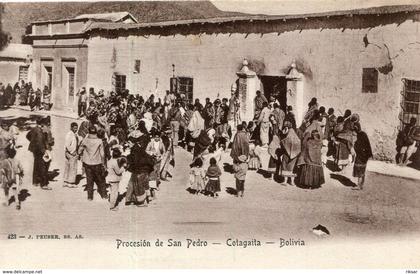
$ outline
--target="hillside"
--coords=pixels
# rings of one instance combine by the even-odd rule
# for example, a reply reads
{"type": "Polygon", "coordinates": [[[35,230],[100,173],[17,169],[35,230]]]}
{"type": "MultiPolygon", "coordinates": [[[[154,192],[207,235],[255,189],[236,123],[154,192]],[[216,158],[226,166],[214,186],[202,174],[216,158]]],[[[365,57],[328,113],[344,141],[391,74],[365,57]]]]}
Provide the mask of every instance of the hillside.
{"type": "Polygon", "coordinates": [[[12,38],[11,42],[16,43],[21,43],[21,36],[25,33],[25,29],[31,22],[36,21],[71,18],[81,14],[92,13],[99,13],[127,11],[134,15],[140,22],[150,22],[174,20],[222,17],[240,15],[240,13],[226,12],[222,11],[217,8],[209,1],[150,1],[144,2],[140,1],[118,2],[106,1],[108,2],[38,2],[16,3],[4,3],[4,12],[2,16],[2,26],[4,31],[10,32],[12,38]]]}

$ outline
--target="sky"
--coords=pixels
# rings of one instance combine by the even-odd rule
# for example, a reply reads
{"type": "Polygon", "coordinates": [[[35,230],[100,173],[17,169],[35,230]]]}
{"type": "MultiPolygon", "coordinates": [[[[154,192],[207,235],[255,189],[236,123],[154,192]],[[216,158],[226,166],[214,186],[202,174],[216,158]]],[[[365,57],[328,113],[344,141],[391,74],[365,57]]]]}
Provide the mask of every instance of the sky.
{"type": "Polygon", "coordinates": [[[220,9],[226,11],[234,11],[248,13],[278,15],[289,14],[316,13],[337,10],[345,10],[378,6],[393,5],[420,4],[420,0],[212,0],[210,1],[220,9]]]}

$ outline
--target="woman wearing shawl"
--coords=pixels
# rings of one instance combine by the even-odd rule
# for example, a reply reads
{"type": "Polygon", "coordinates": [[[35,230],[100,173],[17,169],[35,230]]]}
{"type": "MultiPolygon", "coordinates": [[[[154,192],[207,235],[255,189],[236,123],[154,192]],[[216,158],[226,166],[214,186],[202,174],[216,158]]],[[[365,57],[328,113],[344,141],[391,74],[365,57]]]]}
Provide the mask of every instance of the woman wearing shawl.
{"type": "Polygon", "coordinates": [[[281,141],[280,141],[283,153],[281,165],[281,171],[282,169],[281,175],[288,178],[288,182],[291,183],[291,177],[295,177],[295,174],[293,173],[298,157],[301,152],[301,141],[295,132],[290,122],[286,122],[281,133],[280,132],[281,141]]]}
{"type": "Polygon", "coordinates": [[[348,120],[340,119],[340,123],[337,119],[337,125],[334,131],[335,135],[336,145],[337,143],[336,158],[336,165],[340,168],[341,172],[349,163],[349,156],[353,149],[354,142],[356,138],[356,134],[354,130],[355,126],[360,128],[360,124],[358,122],[358,116],[352,116],[348,118],[346,119],[348,120]]]}
{"type": "Polygon", "coordinates": [[[201,155],[207,151],[208,147],[212,145],[214,141],[215,134],[215,130],[211,128],[212,129],[206,130],[208,131],[202,130],[200,134],[196,140],[193,153],[193,159],[195,159],[199,157],[201,157],[201,155]]]}
{"type": "Polygon", "coordinates": [[[307,134],[312,134],[310,133],[314,130],[317,130],[320,135],[321,139],[323,139],[323,135],[322,132],[323,132],[321,124],[319,121],[320,115],[320,114],[317,110],[315,111],[314,111],[312,116],[308,123],[308,125],[303,134],[304,137],[306,133],[307,134]]]}
{"type": "Polygon", "coordinates": [[[153,158],[145,151],[147,144],[142,140],[145,135],[141,131],[137,130],[131,133],[130,140],[133,144],[130,153],[127,158],[128,162],[128,171],[132,173],[128,184],[126,198],[126,205],[134,204],[138,206],[142,205],[147,206],[149,200],[148,197],[150,196],[149,185],[149,175],[152,170],[154,165],[153,158]]]}
{"type": "Polygon", "coordinates": [[[369,139],[366,133],[362,131],[358,125],[355,129],[357,133],[357,140],[354,145],[354,148],[356,155],[355,161],[353,169],[353,177],[358,178],[358,188],[354,188],[362,191],[365,180],[365,175],[367,163],[369,158],[373,156],[371,147],[369,139]]]}
{"type": "Polygon", "coordinates": [[[200,134],[203,129],[204,131],[205,126],[204,124],[204,120],[201,115],[199,111],[196,107],[189,122],[187,130],[188,129],[190,132],[191,136],[193,139],[197,138],[200,134]]]}
{"type": "Polygon", "coordinates": [[[275,179],[279,172],[281,161],[282,149],[281,151],[280,139],[278,135],[274,135],[273,138],[268,147],[268,152],[270,156],[270,157],[268,165],[268,169],[267,171],[273,174],[272,178],[275,179]]]}
{"type": "Polygon", "coordinates": [[[131,115],[129,115],[127,120],[128,128],[129,131],[133,131],[136,127],[137,129],[137,118],[135,114],[135,111],[134,111],[129,114],[131,115]]]}
{"type": "Polygon", "coordinates": [[[308,133],[305,134],[302,145],[302,152],[298,160],[298,164],[301,168],[296,184],[303,187],[313,189],[318,188],[325,182],[323,170],[322,166],[321,155],[322,141],[319,133],[317,130],[313,130],[310,134],[308,133]]]}
{"type": "Polygon", "coordinates": [[[139,121],[144,121],[145,125],[146,128],[149,133],[153,126],[153,120],[152,113],[148,111],[142,115],[145,117],[139,121]]]}
{"type": "Polygon", "coordinates": [[[241,124],[240,123],[237,127],[237,132],[235,135],[232,145],[232,147],[230,155],[232,158],[234,163],[240,162],[239,161],[239,156],[244,155],[248,157],[249,153],[249,140],[248,133],[246,132],[241,124]]]}
{"type": "Polygon", "coordinates": [[[300,129],[301,129],[303,133],[309,125],[313,119],[315,112],[318,112],[318,105],[317,100],[314,96],[308,104],[308,109],[305,115],[304,116],[300,129]]]}

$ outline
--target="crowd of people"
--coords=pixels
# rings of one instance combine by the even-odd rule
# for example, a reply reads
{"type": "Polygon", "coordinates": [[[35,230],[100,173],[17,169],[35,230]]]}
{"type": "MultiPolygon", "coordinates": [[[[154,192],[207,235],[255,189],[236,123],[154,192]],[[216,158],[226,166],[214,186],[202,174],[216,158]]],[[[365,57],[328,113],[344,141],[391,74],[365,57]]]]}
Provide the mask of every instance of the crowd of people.
{"type": "Polygon", "coordinates": [[[16,105],[25,106],[29,106],[32,111],[43,109],[46,110],[50,110],[52,106],[51,99],[51,92],[48,86],[44,86],[42,92],[40,88],[34,89],[31,82],[26,83],[23,79],[21,82],[17,82],[12,86],[10,83],[6,85],[0,82],[0,109],[11,106],[16,105]]]}
{"type": "MultiPolygon", "coordinates": [[[[129,94],[127,90],[111,93],[106,97],[103,92],[87,91],[83,88],[78,93],[78,113],[81,120],[72,123],[65,138],[64,153],[63,186],[72,188],[77,187],[79,172],[86,176],[87,200],[94,200],[94,184],[101,199],[109,199],[110,210],[117,210],[121,181],[128,180],[125,205],[146,206],[156,198],[162,182],[173,176],[176,147],[181,146],[192,153],[187,189],[193,194],[210,196],[216,198],[221,190],[221,158],[229,150],[233,162],[232,169],[236,183],[236,196],[243,197],[248,170],[264,169],[270,172],[272,178],[283,183],[311,189],[319,188],[324,182],[324,167],[330,159],[341,173],[353,161],[353,176],[359,179],[357,189],[363,189],[367,160],[373,156],[368,136],[362,131],[359,116],[347,109],[343,116],[336,117],[332,107],[326,112],[324,107],[319,106],[316,97],[310,101],[302,123],[297,127],[292,107],[280,104],[273,95],[268,100],[259,90],[255,99],[254,121],[241,121],[239,93],[233,90],[230,98],[216,98],[213,102],[207,97],[203,105],[198,98],[192,104],[179,94],[167,91],[163,99],[152,95],[145,100],[142,96],[129,94]],[[262,166],[264,153],[270,156],[267,168],[262,166]],[[83,169],[77,168],[81,162],[83,169]]],[[[54,140],[51,131],[50,118],[37,119],[37,125],[30,130],[26,137],[30,141],[29,148],[34,157],[33,185],[49,191],[48,172],[54,140]]],[[[24,174],[20,163],[15,158],[14,136],[7,121],[2,121],[0,154],[2,162],[11,161],[9,166],[2,164],[2,184],[8,200],[9,190],[18,184],[24,174]],[[10,166],[13,172],[8,172],[10,166]]]]}

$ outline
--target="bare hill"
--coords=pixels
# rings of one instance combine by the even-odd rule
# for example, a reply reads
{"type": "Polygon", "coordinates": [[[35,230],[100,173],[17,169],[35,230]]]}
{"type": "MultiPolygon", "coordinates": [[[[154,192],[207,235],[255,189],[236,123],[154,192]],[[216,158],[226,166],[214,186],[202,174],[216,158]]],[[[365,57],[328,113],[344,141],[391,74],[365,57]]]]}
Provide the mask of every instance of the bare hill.
{"type": "Polygon", "coordinates": [[[21,43],[21,36],[25,33],[25,29],[31,22],[36,21],[50,20],[68,18],[72,18],[78,15],[89,13],[101,13],[127,11],[137,18],[141,22],[152,22],[172,20],[224,17],[229,16],[242,15],[241,13],[225,12],[218,9],[210,1],[150,1],[144,2],[140,1],[118,2],[107,2],[38,2],[16,3],[4,3],[4,12],[2,16],[2,24],[3,30],[11,34],[13,43],[21,43]]]}

